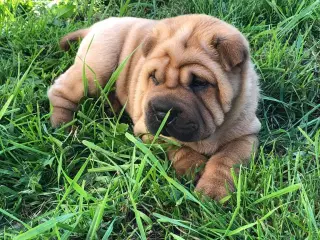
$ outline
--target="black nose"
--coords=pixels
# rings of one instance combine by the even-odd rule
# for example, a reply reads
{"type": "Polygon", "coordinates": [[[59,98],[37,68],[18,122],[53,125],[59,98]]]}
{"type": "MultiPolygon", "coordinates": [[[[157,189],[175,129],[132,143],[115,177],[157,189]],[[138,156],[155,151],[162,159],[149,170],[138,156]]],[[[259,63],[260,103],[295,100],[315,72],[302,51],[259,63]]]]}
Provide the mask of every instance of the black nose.
{"type": "Polygon", "coordinates": [[[161,124],[164,120],[169,111],[170,112],[164,126],[161,129],[161,135],[175,138],[181,141],[186,142],[191,142],[199,139],[200,134],[199,127],[199,121],[200,117],[193,111],[191,111],[189,106],[180,99],[173,97],[157,97],[159,98],[154,98],[149,101],[148,106],[146,113],[146,124],[148,129],[151,133],[155,135],[159,130],[161,124]]]}
{"type": "Polygon", "coordinates": [[[152,108],[157,121],[160,122],[162,122],[168,113],[169,112],[170,112],[166,123],[168,124],[172,123],[176,120],[178,116],[181,111],[175,106],[171,104],[165,104],[162,102],[158,102],[153,104],[152,103],[152,108]]]}
{"type": "Polygon", "coordinates": [[[155,110],[155,114],[157,121],[161,122],[163,121],[169,111],[170,113],[167,120],[167,124],[173,123],[177,118],[177,111],[172,110],[170,112],[170,109],[168,112],[165,112],[161,110],[155,110]]]}

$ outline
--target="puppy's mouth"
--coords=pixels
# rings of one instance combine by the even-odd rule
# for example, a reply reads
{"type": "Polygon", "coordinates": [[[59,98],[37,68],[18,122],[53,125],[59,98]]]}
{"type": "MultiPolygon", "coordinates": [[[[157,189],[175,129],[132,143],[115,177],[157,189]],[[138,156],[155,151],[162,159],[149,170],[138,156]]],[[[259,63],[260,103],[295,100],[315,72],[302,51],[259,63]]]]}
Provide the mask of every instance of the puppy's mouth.
{"type": "Polygon", "coordinates": [[[197,114],[191,114],[184,110],[183,107],[178,105],[176,101],[172,101],[159,100],[155,101],[151,101],[148,105],[146,113],[146,125],[149,131],[154,135],[157,133],[160,128],[162,123],[164,123],[160,132],[163,136],[172,137],[182,142],[193,142],[198,141],[202,139],[200,131],[201,125],[199,121],[200,116],[197,116],[197,114]],[[166,120],[165,119],[169,110],[170,112],[166,120]]]}

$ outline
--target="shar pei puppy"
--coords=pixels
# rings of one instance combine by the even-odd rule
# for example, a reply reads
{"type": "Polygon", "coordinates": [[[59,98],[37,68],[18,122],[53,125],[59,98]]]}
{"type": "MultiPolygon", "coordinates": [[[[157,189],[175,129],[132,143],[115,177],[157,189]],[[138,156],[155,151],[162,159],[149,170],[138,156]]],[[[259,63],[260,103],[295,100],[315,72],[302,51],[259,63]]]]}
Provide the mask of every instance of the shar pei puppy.
{"type": "Polygon", "coordinates": [[[196,186],[196,190],[218,200],[224,197],[234,188],[231,170],[234,166],[236,173],[239,165],[248,162],[252,152],[256,151],[258,143],[257,135],[261,126],[256,114],[259,95],[258,78],[251,61],[248,41],[236,28],[216,18],[205,15],[186,15],[160,20],[153,20],[127,17],[121,18],[110,18],[97,23],[86,29],[82,29],[69,34],[62,38],[60,45],[64,50],[68,50],[70,42],[82,39],[74,63],[67,71],[57,78],[48,91],[48,96],[53,107],[51,119],[52,126],[71,121],[84,94],[83,73],[84,67],[88,84],[88,95],[97,96],[100,88],[97,83],[103,88],[116,68],[137,48],[128,61],[116,82],[116,89],[112,98],[113,104],[126,105],[126,110],[133,122],[135,135],[155,134],[167,115],[166,123],[161,132],[162,136],[171,138],[181,143],[182,148],[169,150],[168,155],[177,173],[181,175],[195,171],[198,166],[204,166],[196,186]]]}

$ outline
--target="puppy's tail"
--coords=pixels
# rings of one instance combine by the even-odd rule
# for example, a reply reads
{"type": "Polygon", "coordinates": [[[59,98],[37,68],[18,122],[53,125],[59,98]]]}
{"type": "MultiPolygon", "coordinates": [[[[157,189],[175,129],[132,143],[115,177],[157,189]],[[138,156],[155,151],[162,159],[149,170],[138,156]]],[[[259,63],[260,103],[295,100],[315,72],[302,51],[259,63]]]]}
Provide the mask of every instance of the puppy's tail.
{"type": "Polygon", "coordinates": [[[81,29],[74,32],[72,32],[64,36],[60,41],[60,48],[65,51],[68,51],[70,48],[70,43],[77,41],[80,39],[83,39],[89,32],[89,28],[85,28],[87,29],[81,29]]]}

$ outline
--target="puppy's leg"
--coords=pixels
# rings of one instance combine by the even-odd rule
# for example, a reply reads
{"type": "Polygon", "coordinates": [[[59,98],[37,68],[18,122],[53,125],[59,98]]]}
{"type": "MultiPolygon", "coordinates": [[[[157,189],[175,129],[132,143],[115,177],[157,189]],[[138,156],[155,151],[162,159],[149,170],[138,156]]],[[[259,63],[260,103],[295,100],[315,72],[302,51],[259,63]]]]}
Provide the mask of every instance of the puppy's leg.
{"type": "Polygon", "coordinates": [[[250,159],[251,153],[255,152],[258,144],[258,138],[254,135],[247,135],[231,142],[226,145],[217,153],[210,158],[206,165],[203,173],[196,187],[196,190],[205,194],[217,200],[219,200],[227,195],[227,188],[234,190],[232,175],[231,174],[231,168],[236,167],[235,165],[245,163],[250,159]]]}
{"type": "Polygon", "coordinates": [[[199,153],[187,147],[183,147],[177,150],[172,150],[168,152],[168,156],[169,158],[173,163],[173,165],[178,175],[184,175],[190,173],[200,166],[205,164],[207,160],[207,158],[199,153]]]}
{"type": "Polygon", "coordinates": [[[57,79],[48,91],[48,96],[53,107],[53,112],[51,118],[52,127],[56,127],[61,124],[71,121],[81,99],[84,95],[84,90],[83,75],[85,74],[86,79],[88,82],[88,96],[97,96],[99,89],[98,84],[103,88],[110,77],[117,63],[117,57],[119,54],[119,47],[113,47],[116,43],[116,41],[108,41],[103,44],[103,34],[97,33],[95,40],[90,47],[91,40],[94,38],[90,35],[89,35],[83,40],[79,48],[74,64],[63,74],[57,79]],[[103,46],[109,46],[107,48],[103,46]],[[84,65],[86,66],[84,70],[84,65]]]}
{"type": "Polygon", "coordinates": [[[51,123],[54,128],[61,124],[71,121],[74,113],[77,109],[78,104],[84,94],[84,87],[82,81],[82,73],[81,69],[77,68],[76,65],[73,65],[64,73],[57,79],[56,79],[54,83],[50,88],[48,92],[48,96],[53,107],[53,112],[51,116],[51,123]]]}

